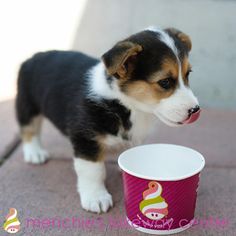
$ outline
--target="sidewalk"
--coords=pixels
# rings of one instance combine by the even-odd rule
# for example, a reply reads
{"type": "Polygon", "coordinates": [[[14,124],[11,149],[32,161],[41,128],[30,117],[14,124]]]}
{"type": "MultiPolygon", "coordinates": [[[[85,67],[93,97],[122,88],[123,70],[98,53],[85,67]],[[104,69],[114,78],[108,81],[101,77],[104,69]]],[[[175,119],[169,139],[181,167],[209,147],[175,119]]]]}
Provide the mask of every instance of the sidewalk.
{"type": "MultiPolygon", "coordinates": [[[[81,209],[79,197],[76,191],[76,176],[72,166],[72,152],[69,143],[49,123],[45,122],[42,138],[44,145],[52,155],[52,159],[42,166],[35,166],[24,163],[20,145],[0,167],[0,214],[2,223],[10,207],[17,208],[19,219],[21,223],[21,231],[16,234],[27,236],[31,235],[62,236],[66,235],[73,236],[128,235],[145,235],[130,228],[113,224],[115,220],[123,221],[125,215],[124,211],[121,176],[116,163],[116,154],[109,155],[106,160],[107,174],[107,187],[113,196],[114,206],[108,213],[99,215],[86,212],[81,209]],[[86,227],[66,228],[58,227],[43,229],[38,226],[27,225],[27,220],[41,220],[56,217],[61,220],[74,217],[90,221],[86,227]],[[92,226],[91,222],[101,222],[92,226]]],[[[201,235],[228,236],[235,235],[236,227],[236,160],[235,156],[236,150],[235,140],[236,128],[235,124],[236,118],[236,112],[229,112],[209,110],[203,112],[200,120],[195,124],[178,129],[168,128],[164,126],[156,127],[145,143],[161,142],[180,144],[195,148],[201,152],[206,158],[206,167],[201,175],[201,180],[196,211],[196,219],[202,220],[201,226],[196,226],[178,235],[197,236],[201,235]],[[224,223],[225,227],[219,224],[213,225],[216,220],[224,223]],[[213,219],[213,224],[209,224],[209,219],[213,219]]],[[[0,127],[1,140],[5,139],[5,132],[9,131],[8,135],[13,138],[16,131],[11,101],[5,107],[6,111],[3,115],[6,123],[0,127]]],[[[12,139],[8,139],[8,145],[12,139]]],[[[0,235],[4,235],[1,229],[0,235]]],[[[4,150],[0,150],[2,155],[4,150]]]]}

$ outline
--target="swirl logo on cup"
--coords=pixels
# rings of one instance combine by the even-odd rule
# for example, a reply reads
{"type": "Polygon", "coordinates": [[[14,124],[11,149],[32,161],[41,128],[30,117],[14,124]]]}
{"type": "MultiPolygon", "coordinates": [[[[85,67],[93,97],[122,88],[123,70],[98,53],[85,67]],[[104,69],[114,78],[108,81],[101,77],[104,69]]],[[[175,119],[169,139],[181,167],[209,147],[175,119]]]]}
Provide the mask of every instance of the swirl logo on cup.
{"type": "Polygon", "coordinates": [[[6,220],[3,226],[4,230],[9,233],[13,234],[18,232],[20,229],[20,223],[17,217],[17,210],[14,208],[10,208],[8,215],[6,216],[6,220]]]}
{"type": "Polygon", "coordinates": [[[161,184],[155,181],[151,181],[148,185],[148,189],[143,192],[143,200],[140,202],[139,207],[139,208],[143,215],[144,215],[148,218],[153,220],[157,220],[161,219],[166,216],[167,216],[168,212],[168,205],[163,197],[161,197],[162,189],[162,188],[161,184]]]}

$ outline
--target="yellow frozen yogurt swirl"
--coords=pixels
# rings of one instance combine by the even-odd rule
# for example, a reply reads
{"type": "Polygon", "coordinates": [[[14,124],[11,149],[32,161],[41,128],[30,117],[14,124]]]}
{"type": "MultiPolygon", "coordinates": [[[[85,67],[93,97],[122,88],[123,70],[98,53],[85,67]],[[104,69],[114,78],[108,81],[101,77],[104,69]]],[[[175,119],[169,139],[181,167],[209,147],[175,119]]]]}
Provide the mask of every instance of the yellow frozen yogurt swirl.
{"type": "Polygon", "coordinates": [[[167,215],[168,213],[168,205],[165,200],[161,195],[162,191],[162,187],[161,184],[155,181],[151,181],[148,185],[148,189],[143,192],[143,199],[140,203],[139,208],[143,215],[150,219],[157,220],[161,219],[167,215]]]}
{"type": "Polygon", "coordinates": [[[18,232],[20,229],[20,223],[17,217],[17,210],[14,208],[10,208],[9,214],[6,216],[6,220],[3,226],[4,230],[8,232],[9,233],[13,233],[11,234],[18,232]]]}

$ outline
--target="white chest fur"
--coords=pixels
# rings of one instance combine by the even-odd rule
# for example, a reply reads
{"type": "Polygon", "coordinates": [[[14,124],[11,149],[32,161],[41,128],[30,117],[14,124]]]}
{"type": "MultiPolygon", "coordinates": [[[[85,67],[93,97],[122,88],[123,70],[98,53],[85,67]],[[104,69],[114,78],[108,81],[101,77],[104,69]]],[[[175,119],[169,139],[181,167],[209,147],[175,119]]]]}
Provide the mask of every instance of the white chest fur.
{"type": "Polygon", "coordinates": [[[156,118],[154,115],[147,113],[146,113],[139,111],[135,110],[137,111],[132,111],[131,115],[131,119],[132,125],[131,129],[129,133],[130,133],[131,140],[133,144],[141,144],[144,140],[152,127],[154,127],[155,122],[156,118]]]}

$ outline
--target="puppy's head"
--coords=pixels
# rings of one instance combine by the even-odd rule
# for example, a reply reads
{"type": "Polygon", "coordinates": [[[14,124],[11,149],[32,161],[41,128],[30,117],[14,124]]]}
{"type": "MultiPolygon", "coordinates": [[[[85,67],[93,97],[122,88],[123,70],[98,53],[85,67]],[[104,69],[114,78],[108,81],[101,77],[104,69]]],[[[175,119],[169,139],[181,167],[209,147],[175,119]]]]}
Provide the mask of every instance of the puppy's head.
{"type": "Polygon", "coordinates": [[[152,112],[161,120],[168,125],[173,126],[177,126],[186,123],[190,123],[197,119],[200,111],[198,101],[189,87],[189,75],[191,71],[191,66],[187,58],[192,46],[190,38],[181,31],[174,29],[159,30],[154,28],[151,28],[131,36],[124,40],[119,42],[111,49],[102,56],[103,61],[105,65],[108,74],[116,78],[116,82],[121,92],[136,102],[141,110],[152,112]]]}

